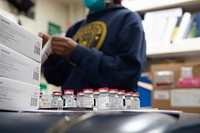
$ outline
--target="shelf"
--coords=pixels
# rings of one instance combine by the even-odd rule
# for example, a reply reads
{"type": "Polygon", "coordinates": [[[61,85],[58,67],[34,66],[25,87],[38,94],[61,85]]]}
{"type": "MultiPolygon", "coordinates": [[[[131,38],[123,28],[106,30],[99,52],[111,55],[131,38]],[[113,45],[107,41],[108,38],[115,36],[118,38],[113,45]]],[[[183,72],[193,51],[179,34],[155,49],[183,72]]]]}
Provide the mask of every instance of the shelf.
{"type": "Polygon", "coordinates": [[[123,2],[123,5],[131,10],[136,11],[143,14],[144,13],[150,11],[164,9],[178,7],[182,7],[184,10],[192,12],[199,10],[200,4],[200,0],[128,0],[130,1],[126,0],[128,1],[123,2]]]}
{"type": "Polygon", "coordinates": [[[192,38],[190,39],[185,39],[176,43],[168,44],[162,42],[158,43],[158,42],[153,44],[149,43],[147,45],[147,57],[152,58],[156,58],[177,57],[185,57],[198,55],[199,57],[200,53],[200,38],[192,38]]]}

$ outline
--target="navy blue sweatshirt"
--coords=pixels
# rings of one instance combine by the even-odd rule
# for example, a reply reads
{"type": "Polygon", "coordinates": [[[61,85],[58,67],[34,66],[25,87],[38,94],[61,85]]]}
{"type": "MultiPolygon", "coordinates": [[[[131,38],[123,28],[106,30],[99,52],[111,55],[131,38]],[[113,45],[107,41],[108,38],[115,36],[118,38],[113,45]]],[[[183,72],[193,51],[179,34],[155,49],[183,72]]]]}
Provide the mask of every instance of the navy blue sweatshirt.
{"type": "Polygon", "coordinates": [[[79,43],[69,58],[56,55],[50,56],[43,66],[43,72],[48,82],[57,86],[61,86],[62,90],[67,89],[74,89],[76,92],[88,87],[93,88],[105,87],[123,89],[127,91],[137,91],[137,83],[146,61],[146,45],[144,32],[141,24],[141,20],[138,14],[131,11],[125,8],[120,5],[116,4],[107,9],[97,13],[90,12],[85,20],[78,22],[71,27],[67,32],[66,36],[72,38],[79,43]]]}

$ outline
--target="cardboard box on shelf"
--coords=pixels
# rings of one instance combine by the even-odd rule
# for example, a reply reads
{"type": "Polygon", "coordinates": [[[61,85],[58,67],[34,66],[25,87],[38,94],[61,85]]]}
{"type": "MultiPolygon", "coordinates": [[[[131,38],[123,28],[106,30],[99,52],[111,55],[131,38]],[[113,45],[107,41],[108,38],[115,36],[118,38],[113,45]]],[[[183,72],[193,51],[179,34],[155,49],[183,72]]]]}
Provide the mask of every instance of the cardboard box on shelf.
{"type": "Polygon", "coordinates": [[[1,77],[0,78],[0,110],[12,110],[16,111],[29,110],[37,110],[39,105],[39,96],[40,88],[37,86],[17,81],[14,80],[1,77]]]}
{"type": "Polygon", "coordinates": [[[28,31],[19,25],[7,19],[1,15],[0,16],[0,43],[22,54],[30,58],[39,62],[41,62],[41,57],[42,43],[42,39],[28,31]]]}
{"type": "Polygon", "coordinates": [[[155,108],[167,110],[180,110],[184,112],[195,113],[200,113],[200,88],[174,88],[172,89],[164,89],[160,90],[158,89],[154,89],[152,95],[152,104],[153,108],[155,108]]]}
{"type": "MultiPolygon", "coordinates": [[[[193,61],[189,62],[185,62],[169,63],[163,63],[161,64],[151,65],[151,72],[153,76],[154,74],[155,73],[159,71],[170,71],[174,73],[174,87],[176,88],[178,87],[177,84],[179,80],[179,79],[181,76],[181,68],[184,67],[192,67],[193,75],[195,77],[200,77],[200,62],[196,61],[197,62],[192,62],[193,61]]],[[[154,88],[157,89],[161,89],[163,88],[156,87],[154,83],[154,79],[151,80],[153,80],[154,88]]]]}
{"type": "Polygon", "coordinates": [[[20,81],[32,84],[38,86],[39,86],[40,80],[40,76],[41,64],[15,51],[5,46],[0,44],[0,77],[4,77],[20,81]]]}

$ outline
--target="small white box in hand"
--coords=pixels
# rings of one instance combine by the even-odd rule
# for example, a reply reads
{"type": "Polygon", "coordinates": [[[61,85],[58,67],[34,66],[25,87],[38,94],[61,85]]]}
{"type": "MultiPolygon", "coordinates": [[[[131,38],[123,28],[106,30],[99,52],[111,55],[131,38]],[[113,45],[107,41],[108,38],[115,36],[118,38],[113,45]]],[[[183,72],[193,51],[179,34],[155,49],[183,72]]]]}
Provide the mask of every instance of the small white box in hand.
{"type": "Polygon", "coordinates": [[[0,16],[0,43],[28,57],[37,61],[37,62],[41,62],[41,56],[42,44],[42,40],[40,37],[33,34],[25,29],[19,25],[7,19],[1,15],[0,16]]]}
{"type": "Polygon", "coordinates": [[[37,86],[17,81],[14,80],[1,77],[0,78],[0,110],[13,110],[17,111],[30,110],[37,110],[39,106],[39,96],[40,88],[37,86]]]}
{"type": "Polygon", "coordinates": [[[4,77],[20,81],[27,83],[33,84],[34,85],[39,86],[40,82],[40,77],[41,63],[35,61],[5,46],[0,44],[0,77],[4,77]]]}
{"type": "Polygon", "coordinates": [[[51,42],[52,39],[50,38],[47,42],[42,50],[41,59],[41,64],[43,64],[48,58],[52,51],[52,49],[51,45],[52,47],[51,42]]]}

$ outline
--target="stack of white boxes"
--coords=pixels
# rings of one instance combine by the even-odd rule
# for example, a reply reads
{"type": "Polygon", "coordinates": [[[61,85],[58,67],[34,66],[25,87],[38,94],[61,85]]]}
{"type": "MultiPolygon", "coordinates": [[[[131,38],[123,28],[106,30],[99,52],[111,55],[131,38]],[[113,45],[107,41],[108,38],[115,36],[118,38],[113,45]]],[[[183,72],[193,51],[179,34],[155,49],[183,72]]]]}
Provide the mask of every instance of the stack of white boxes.
{"type": "Polygon", "coordinates": [[[4,17],[0,15],[0,110],[15,110],[19,111],[24,110],[34,110],[38,109],[40,88],[39,86],[40,82],[41,59],[42,39],[26,30],[22,27],[12,22],[4,17]]]}

